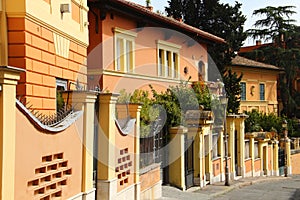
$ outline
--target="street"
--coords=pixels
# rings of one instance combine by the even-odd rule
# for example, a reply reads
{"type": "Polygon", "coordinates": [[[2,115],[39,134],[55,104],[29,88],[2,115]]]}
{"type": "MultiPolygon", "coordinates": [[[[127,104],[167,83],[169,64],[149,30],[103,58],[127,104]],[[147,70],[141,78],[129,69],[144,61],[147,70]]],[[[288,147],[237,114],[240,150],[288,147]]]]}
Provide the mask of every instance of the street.
{"type": "Polygon", "coordinates": [[[193,199],[206,200],[210,199],[215,200],[277,200],[300,200],[300,175],[294,175],[287,178],[283,177],[257,177],[241,179],[236,181],[231,182],[231,187],[224,186],[224,183],[217,183],[213,185],[207,185],[204,189],[194,188],[190,189],[184,192],[176,188],[168,186],[163,186],[163,196],[160,200],[174,200],[193,199]]]}
{"type": "Polygon", "coordinates": [[[220,200],[238,200],[242,199],[253,200],[299,200],[300,198],[300,177],[299,175],[295,175],[288,179],[280,181],[276,181],[259,183],[248,186],[243,187],[241,188],[237,188],[225,194],[219,196],[213,199],[220,200]]]}

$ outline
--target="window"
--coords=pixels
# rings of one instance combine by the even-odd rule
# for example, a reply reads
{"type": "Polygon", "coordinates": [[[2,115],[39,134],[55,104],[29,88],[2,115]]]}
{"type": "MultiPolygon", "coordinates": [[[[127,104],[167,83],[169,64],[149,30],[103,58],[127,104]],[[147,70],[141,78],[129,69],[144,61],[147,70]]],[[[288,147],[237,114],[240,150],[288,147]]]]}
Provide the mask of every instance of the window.
{"type": "Polygon", "coordinates": [[[61,92],[67,90],[67,80],[60,79],[56,79],[56,107],[57,111],[61,109],[64,105],[64,100],[63,100],[61,92]]]}
{"type": "Polygon", "coordinates": [[[158,57],[158,76],[169,78],[179,78],[179,51],[181,47],[181,46],[167,42],[159,40],[157,41],[158,57]]]}
{"type": "Polygon", "coordinates": [[[265,100],[265,85],[264,84],[260,84],[260,100],[265,100]]]}
{"type": "Polygon", "coordinates": [[[246,83],[245,82],[241,82],[240,84],[241,88],[241,100],[245,101],[246,99],[246,83]]]}
{"type": "Polygon", "coordinates": [[[129,72],[133,72],[134,70],[135,63],[134,62],[135,57],[134,50],[135,39],[137,35],[136,33],[129,31],[124,30],[117,28],[114,29],[115,35],[115,69],[116,71],[129,72]]]}

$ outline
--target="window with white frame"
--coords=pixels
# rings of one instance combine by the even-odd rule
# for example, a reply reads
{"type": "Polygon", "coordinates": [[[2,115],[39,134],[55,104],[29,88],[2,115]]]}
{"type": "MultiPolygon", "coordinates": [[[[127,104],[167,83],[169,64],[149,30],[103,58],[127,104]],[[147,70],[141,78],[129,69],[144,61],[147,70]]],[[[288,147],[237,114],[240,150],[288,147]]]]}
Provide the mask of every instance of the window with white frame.
{"type": "Polygon", "coordinates": [[[164,41],[158,40],[157,42],[158,62],[158,76],[169,78],[179,78],[179,53],[181,46],[171,43],[164,41]]]}
{"type": "Polygon", "coordinates": [[[127,72],[134,72],[135,64],[135,49],[134,51],[135,43],[135,39],[137,35],[137,33],[130,31],[125,30],[118,28],[114,28],[114,33],[115,33],[114,37],[115,61],[115,69],[116,71],[127,72]]]}

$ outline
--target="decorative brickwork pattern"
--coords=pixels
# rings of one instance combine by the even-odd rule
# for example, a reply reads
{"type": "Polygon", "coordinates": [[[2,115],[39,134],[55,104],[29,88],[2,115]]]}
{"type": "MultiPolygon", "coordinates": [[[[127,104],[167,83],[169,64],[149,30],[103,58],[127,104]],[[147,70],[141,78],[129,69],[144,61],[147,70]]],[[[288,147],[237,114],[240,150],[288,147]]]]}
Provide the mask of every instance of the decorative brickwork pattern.
{"type": "Polygon", "coordinates": [[[35,169],[34,168],[35,178],[29,181],[28,182],[28,190],[34,194],[35,199],[42,200],[48,200],[58,198],[62,196],[62,191],[64,186],[67,186],[68,182],[68,176],[72,176],[72,168],[68,167],[68,161],[63,159],[63,153],[56,153],[58,154],[43,156],[41,166],[35,169]]]}
{"type": "Polygon", "coordinates": [[[117,166],[115,170],[115,171],[117,174],[118,179],[118,183],[121,187],[122,186],[128,183],[130,172],[131,174],[131,168],[133,164],[133,162],[132,162],[129,154],[128,153],[128,148],[127,148],[120,150],[120,153],[117,159],[117,166]]]}

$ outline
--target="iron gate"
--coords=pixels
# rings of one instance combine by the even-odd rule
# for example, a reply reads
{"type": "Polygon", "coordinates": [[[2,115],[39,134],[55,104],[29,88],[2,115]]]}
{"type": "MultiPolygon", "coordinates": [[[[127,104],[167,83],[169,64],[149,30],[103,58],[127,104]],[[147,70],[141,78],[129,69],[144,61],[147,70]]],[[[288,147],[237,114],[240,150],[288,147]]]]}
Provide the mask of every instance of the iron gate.
{"type": "Polygon", "coordinates": [[[285,158],[286,160],[285,155],[285,150],[283,148],[279,148],[278,151],[278,163],[279,171],[279,175],[283,175],[284,174],[285,162],[285,158]]]}
{"type": "Polygon", "coordinates": [[[194,185],[194,140],[193,138],[189,139],[185,136],[185,176],[186,190],[194,185]]]}

